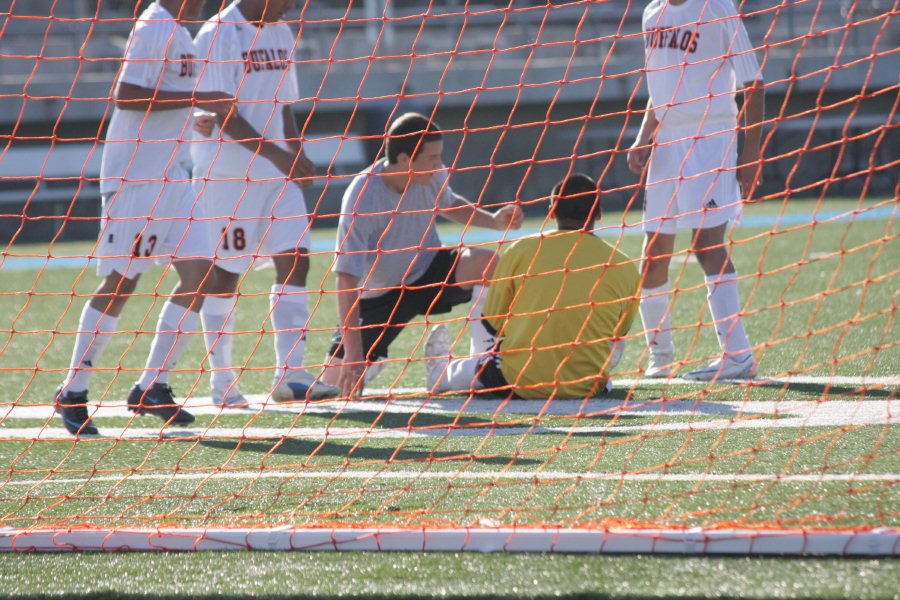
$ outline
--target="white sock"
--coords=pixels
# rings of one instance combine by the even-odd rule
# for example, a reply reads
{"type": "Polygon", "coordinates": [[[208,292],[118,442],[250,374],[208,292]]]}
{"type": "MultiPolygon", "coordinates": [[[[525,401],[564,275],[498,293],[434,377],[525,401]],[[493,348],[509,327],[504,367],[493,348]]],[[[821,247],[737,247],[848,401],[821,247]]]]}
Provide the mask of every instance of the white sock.
{"type": "Polygon", "coordinates": [[[469,314],[467,320],[470,337],[470,356],[476,356],[483,355],[492,349],[496,340],[489,332],[485,325],[483,314],[483,309],[488,291],[488,287],[475,284],[472,290],[472,297],[469,314]]]}
{"type": "Polygon", "coordinates": [[[674,343],[669,318],[670,312],[669,283],[667,282],[657,288],[649,289],[643,289],[639,305],[639,309],[647,343],[651,356],[667,355],[674,356],[674,343]]]}
{"type": "Polygon", "coordinates": [[[237,296],[230,296],[206,296],[200,313],[211,374],[210,375],[211,385],[214,390],[224,393],[233,387],[237,377],[233,369],[233,361],[232,352],[237,296]]]}
{"type": "Polygon", "coordinates": [[[305,349],[305,336],[309,318],[306,289],[305,287],[283,284],[277,284],[272,287],[270,297],[271,321],[275,336],[276,364],[276,381],[280,381],[285,376],[285,369],[289,375],[291,371],[302,369],[305,349]]]}
{"type": "Polygon", "coordinates": [[[184,308],[168,300],[164,304],[157,323],[157,331],[152,343],[145,369],[138,383],[139,387],[144,390],[157,383],[163,384],[167,383],[170,373],[176,366],[178,360],[191,340],[191,334],[195,332],[199,315],[195,312],[184,308]]]}
{"type": "Polygon", "coordinates": [[[113,335],[117,331],[118,317],[107,315],[97,310],[88,303],[83,308],[76,336],[69,370],[63,383],[64,391],[82,392],[87,390],[90,377],[94,365],[100,358],[113,335]]]}
{"type": "Polygon", "coordinates": [[[742,320],[736,273],[729,273],[705,277],[708,291],[707,301],[713,318],[718,340],[724,354],[741,358],[750,352],[750,344],[742,320]]]}
{"type": "Polygon", "coordinates": [[[479,356],[472,356],[470,357],[455,359],[451,360],[444,373],[438,383],[436,391],[442,392],[451,391],[464,391],[483,388],[480,382],[475,379],[478,372],[479,356]]]}

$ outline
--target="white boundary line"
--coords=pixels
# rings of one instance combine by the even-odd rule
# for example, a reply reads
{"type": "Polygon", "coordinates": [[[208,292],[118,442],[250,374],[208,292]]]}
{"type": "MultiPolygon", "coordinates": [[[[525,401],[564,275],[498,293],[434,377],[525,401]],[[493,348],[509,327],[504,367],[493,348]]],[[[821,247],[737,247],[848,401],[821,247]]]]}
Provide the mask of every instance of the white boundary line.
{"type": "Polygon", "coordinates": [[[42,487],[54,485],[79,485],[110,482],[119,484],[134,481],[163,481],[273,479],[300,480],[333,479],[391,480],[411,481],[416,480],[519,480],[542,484],[557,482],[596,481],[664,483],[671,482],[704,483],[758,482],[775,483],[883,482],[900,483],[900,474],[894,473],[805,473],[795,474],[761,473],[612,473],[590,472],[584,473],[557,471],[390,471],[386,470],[304,471],[274,470],[259,471],[248,470],[244,471],[221,472],[207,471],[200,472],[126,473],[119,475],[87,475],[82,478],[65,478],[17,480],[0,482],[0,489],[7,487],[42,487]]]}
{"type": "MultiPolygon", "coordinates": [[[[489,437],[539,435],[610,435],[664,432],[695,432],[711,430],[767,429],[821,427],[843,427],[886,426],[900,424],[900,412],[888,417],[841,419],[828,418],[814,419],[806,417],[774,419],[759,418],[665,423],[651,423],[642,425],[578,426],[538,426],[456,427],[434,426],[403,428],[303,427],[289,428],[272,428],[256,427],[236,428],[182,429],[171,427],[164,429],[141,427],[104,427],[102,436],[80,436],[82,440],[99,439],[146,441],[166,440],[170,441],[183,440],[243,440],[247,441],[293,439],[320,440],[401,439],[459,437],[489,437]]],[[[0,442],[19,440],[71,441],[75,438],[62,427],[0,428],[0,442]]]]}
{"type": "MultiPolygon", "coordinates": [[[[602,398],[579,400],[562,399],[548,400],[499,400],[469,399],[458,397],[426,397],[424,390],[397,388],[391,390],[373,390],[382,395],[353,401],[333,400],[310,402],[275,403],[267,395],[247,395],[251,406],[247,409],[224,408],[213,405],[210,397],[190,397],[181,404],[194,415],[215,415],[273,413],[335,414],[339,413],[370,412],[392,414],[426,413],[431,414],[460,413],[568,415],[577,416],[608,414],[639,414],[650,416],[657,413],[661,416],[725,415],[781,414],[806,410],[830,410],[834,406],[855,407],[893,402],[896,412],[900,412],[900,396],[890,399],[775,401],[754,400],[750,401],[671,400],[665,398],[641,400],[625,400],[602,398]],[[416,392],[422,392],[418,398],[412,397],[416,392]]],[[[0,404],[0,423],[15,419],[51,419],[54,415],[54,407],[49,404],[0,404]]],[[[123,401],[105,399],[98,402],[89,402],[88,409],[91,418],[112,417],[133,417],[123,401]]]]}
{"type": "Polygon", "coordinates": [[[862,531],[844,530],[827,531],[794,529],[772,530],[735,529],[708,529],[548,528],[469,527],[448,529],[352,528],[345,529],[284,527],[249,529],[208,528],[160,529],[66,529],[32,530],[0,529],[0,551],[36,552],[51,551],[184,551],[241,550],[464,552],[543,552],[597,554],[606,553],[704,555],[716,554],[773,555],[900,556],[900,529],[882,528],[862,531]]]}
{"type": "MultiPolygon", "coordinates": [[[[307,414],[338,414],[344,411],[369,411],[401,414],[428,413],[434,414],[487,413],[482,422],[472,425],[415,425],[400,427],[260,427],[256,426],[238,427],[211,426],[182,429],[174,427],[146,427],[146,423],[160,423],[150,417],[113,427],[102,425],[103,438],[118,440],[253,440],[286,439],[340,440],[458,437],[518,436],[536,434],[574,435],[637,434],[646,432],[827,427],[887,426],[900,424],[900,400],[801,402],[706,402],[674,401],[623,402],[611,400],[537,402],[523,401],[507,402],[435,399],[427,401],[393,401],[387,404],[361,401],[351,403],[335,402],[313,405],[298,404],[297,408],[307,414]],[[620,419],[596,425],[509,425],[491,422],[498,413],[511,414],[540,414],[642,417],[651,421],[633,426],[620,419]]],[[[0,431],[0,441],[25,440],[73,440],[72,436],[53,419],[50,407],[17,407],[13,417],[7,417],[0,431]],[[37,417],[47,419],[47,425],[36,427],[10,427],[13,418],[37,417]]],[[[92,407],[92,417],[129,416],[124,404],[92,407]]],[[[206,406],[196,408],[188,402],[190,410],[199,414],[219,414],[223,409],[206,406]]],[[[85,439],[99,439],[100,436],[81,436],[85,439]]]]}

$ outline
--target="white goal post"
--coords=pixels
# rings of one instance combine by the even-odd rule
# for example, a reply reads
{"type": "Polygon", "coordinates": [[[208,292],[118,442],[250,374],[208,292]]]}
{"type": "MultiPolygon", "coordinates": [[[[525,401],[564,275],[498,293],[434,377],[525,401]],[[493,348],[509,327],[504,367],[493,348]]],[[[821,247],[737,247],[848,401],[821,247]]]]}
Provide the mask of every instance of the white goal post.
{"type": "Polygon", "coordinates": [[[29,552],[92,551],[216,551],[241,550],[460,552],[532,552],[596,554],[748,555],[851,556],[900,556],[900,529],[882,528],[867,530],[813,530],[791,529],[767,530],[741,529],[638,529],[620,528],[598,529],[559,528],[427,528],[417,529],[387,528],[305,528],[277,527],[264,529],[254,528],[67,529],[29,530],[0,529],[0,551],[29,552]]]}

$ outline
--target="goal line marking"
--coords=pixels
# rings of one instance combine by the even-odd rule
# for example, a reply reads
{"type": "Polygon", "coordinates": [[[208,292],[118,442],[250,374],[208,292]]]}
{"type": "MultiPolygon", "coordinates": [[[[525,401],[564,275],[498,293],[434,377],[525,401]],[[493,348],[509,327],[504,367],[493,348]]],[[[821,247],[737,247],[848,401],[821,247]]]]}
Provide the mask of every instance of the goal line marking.
{"type": "MultiPolygon", "coordinates": [[[[216,426],[187,428],[167,427],[162,429],[137,426],[103,426],[104,438],[115,440],[260,440],[303,439],[318,440],[405,439],[445,437],[464,437],[517,436],[543,434],[570,435],[618,435],[624,433],[690,432],[712,430],[767,429],[826,427],[890,426],[900,424],[900,400],[894,401],[876,401],[860,403],[834,402],[836,410],[818,410],[821,405],[809,404],[813,410],[792,413],[781,411],[775,415],[739,413],[728,419],[692,420],[673,422],[654,422],[636,425],[624,425],[619,422],[601,425],[564,425],[560,426],[536,425],[531,426],[496,424],[459,425],[451,426],[440,425],[393,427],[220,427],[216,426]]],[[[0,441],[25,440],[49,440],[72,441],[72,437],[64,428],[56,426],[41,427],[3,427],[0,431],[0,441]]]]}
{"type": "MultiPolygon", "coordinates": [[[[839,411],[843,413],[852,413],[873,409],[881,413],[884,403],[894,403],[893,412],[900,412],[900,398],[889,400],[862,399],[856,400],[750,401],[669,400],[664,398],[643,400],[601,399],[579,400],[489,400],[454,397],[424,397],[423,390],[371,390],[376,396],[351,401],[333,400],[310,402],[276,403],[266,395],[247,395],[252,407],[245,409],[224,408],[213,405],[210,397],[190,397],[181,404],[195,415],[256,414],[261,412],[297,414],[330,414],[364,412],[392,414],[441,414],[478,413],[498,415],[564,415],[579,416],[609,414],[613,415],[672,416],[715,415],[740,417],[769,414],[806,414],[812,412],[839,411]],[[423,397],[408,397],[419,391],[423,391],[423,397]]],[[[51,404],[0,404],[0,422],[16,419],[50,419],[56,414],[51,404]]],[[[123,401],[105,398],[87,405],[91,418],[132,416],[123,401]]]]}
{"type": "Polygon", "coordinates": [[[620,473],[545,471],[536,470],[518,471],[404,471],[370,470],[321,471],[313,470],[295,471],[274,469],[262,471],[215,472],[123,473],[119,475],[88,475],[82,478],[68,478],[12,480],[0,483],[0,489],[7,487],[42,487],[56,485],[81,485],[89,483],[122,483],[136,481],[165,481],[280,479],[312,480],[325,479],[398,480],[404,481],[457,479],[464,480],[517,480],[538,483],[589,481],[668,483],[678,482],[697,483],[763,482],[772,483],[869,482],[891,482],[900,483],[900,473],[808,473],[804,474],[750,473],[620,473]]]}

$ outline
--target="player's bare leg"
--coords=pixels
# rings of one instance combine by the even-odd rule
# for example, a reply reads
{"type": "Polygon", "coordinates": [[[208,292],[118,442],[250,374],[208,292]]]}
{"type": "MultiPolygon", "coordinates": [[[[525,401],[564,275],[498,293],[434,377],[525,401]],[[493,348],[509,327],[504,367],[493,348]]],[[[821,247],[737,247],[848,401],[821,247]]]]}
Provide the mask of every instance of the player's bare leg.
{"type": "Polygon", "coordinates": [[[470,356],[481,355],[491,350],[496,341],[484,325],[483,316],[483,306],[487,296],[487,287],[493,274],[496,265],[497,255],[493,252],[478,249],[464,248],[461,253],[455,273],[457,283],[466,289],[472,288],[472,297],[469,314],[467,320],[470,337],[470,356]]]}
{"type": "Polygon", "coordinates": [[[674,251],[675,235],[655,232],[647,232],[643,250],[642,279],[643,283],[640,302],[640,312],[649,351],[648,366],[644,375],[651,378],[664,378],[672,376],[675,350],[670,322],[671,305],[668,275],[671,258],[674,251]]]}
{"type": "Polygon", "coordinates": [[[751,378],[756,374],[757,368],[741,315],[741,308],[737,285],[737,276],[725,243],[726,223],[716,227],[694,230],[692,248],[705,274],[708,293],[708,303],[723,356],[706,367],[686,373],[685,378],[701,381],[710,381],[718,379],[751,378]]]}
{"type": "Polygon", "coordinates": [[[335,397],[341,393],[339,389],[322,381],[303,367],[309,316],[306,282],[309,269],[308,249],[299,248],[292,251],[284,252],[273,256],[276,272],[276,281],[271,290],[270,299],[270,318],[275,335],[276,365],[273,398],[277,401],[314,400],[335,397]]]}
{"type": "Polygon", "coordinates": [[[736,272],[730,258],[724,240],[727,223],[711,228],[692,230],[692,250],[704,272],[707,277],[736,272]]]}

